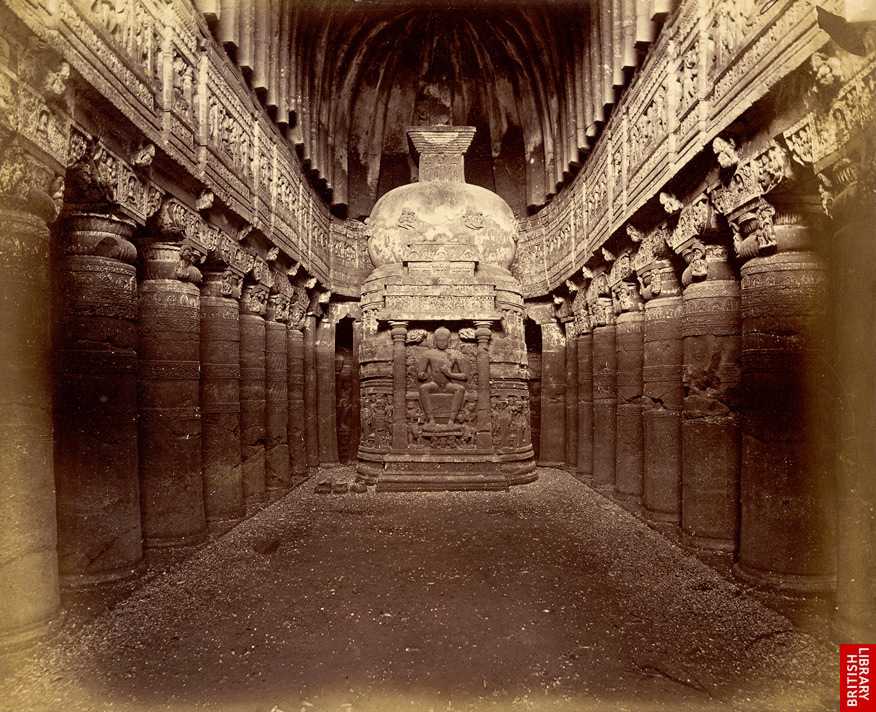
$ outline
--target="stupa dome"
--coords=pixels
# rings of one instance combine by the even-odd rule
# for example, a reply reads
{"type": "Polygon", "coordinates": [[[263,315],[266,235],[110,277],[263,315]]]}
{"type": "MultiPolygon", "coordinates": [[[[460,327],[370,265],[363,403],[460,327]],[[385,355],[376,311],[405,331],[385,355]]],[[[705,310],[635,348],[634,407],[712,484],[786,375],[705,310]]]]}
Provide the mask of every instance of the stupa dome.
{"type": "Polygon", "coordinates": [[[463,157],[474,136],[475,128],[467,126],[433,126],[408,129],[408,135],[420,155],[419,181],[393,189],[378,200],[367,222],[369,238],[367,247],[375,267],[413,261],[471,261],[508,269],[514,258],[516,246],[517,221],[511,208],[500,196],[482,187],[465,183],[463,157]]]}

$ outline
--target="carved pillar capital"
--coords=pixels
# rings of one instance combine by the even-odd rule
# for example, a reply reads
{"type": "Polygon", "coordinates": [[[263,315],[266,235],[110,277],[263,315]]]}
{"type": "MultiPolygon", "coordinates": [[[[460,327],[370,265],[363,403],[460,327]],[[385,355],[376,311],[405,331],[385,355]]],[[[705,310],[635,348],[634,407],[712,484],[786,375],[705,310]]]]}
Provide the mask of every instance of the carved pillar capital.
{"type": "Polygon", "coordinates": [[[408,321],[389,321],[391,337],[393,341],[399,341],[404,342],[406,338],[408,325],[408,321]]]}
{"type": "Polygon", "coordinates": [[[25,148],[23,141],[13,138],[0,145],[0,204],[40,217],[47,223],[53,221],[59,209],[55,199],[63,190],[63,179],[55,175],[50,167],[30,154],[25,148]]]}
{"type": "Polygon", "coordinates": [[[290,310],[290,297],[285,294],[271,294],[268,298],[266,314],[266,318],[270,321],[285,323],[289,320],[290,310]]]}
{"type": "Polygon", "coordinates": [[[260,284],[251,285],[244,286],[242,291],[241,300],[241,314],[248,314],[258,316],[264,316],[266,311],[268,296],[268,288],[260,284]]]}
{"type": "Polygon", "coordinates": [[[222,270],[212,270],[204,272],[204,278],[201,289],[202,296],[217,296],[234,299],[241,299],[243,274],[230,266],[222,270]]]}
{"type": "Polygon", "coordinates": [[[479,344],[484,343],[488,345],[492,337],[492,321],[486,320],[476,320],[474,322],[476,339],[479,344]]]}
{"type": "Polygon", "coordinates": [[[131,264],[135,262],[137,255],[136,247],[130,240],[136,227],[133,221],[109,215],[86,213],[73,213],[64,218],[64,236],[62,245],[64,253],[68,255],[88,255],[111,258],[131,264]]]}

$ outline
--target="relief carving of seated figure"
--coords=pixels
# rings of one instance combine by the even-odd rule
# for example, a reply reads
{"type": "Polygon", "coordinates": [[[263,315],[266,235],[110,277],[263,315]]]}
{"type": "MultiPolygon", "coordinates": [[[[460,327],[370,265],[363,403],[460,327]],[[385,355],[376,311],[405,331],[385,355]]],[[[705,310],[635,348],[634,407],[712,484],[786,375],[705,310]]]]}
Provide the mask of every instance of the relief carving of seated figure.
{"type": "Polygon", "coordinates": [[[434,348],[428,349],[418,364],[418,379],[423,382],[419,388],[420,403],[428,426],[436,426],[433,397],[437,393],[448,393],[453,395],[448,422],[449,426],[455,423],[465,397],[465,387],[464,382],[468,380],[468,376],[461,367],[459,355],[448,348],[450,337],[449,330],[440,326],[434,333],[434,348]]]}

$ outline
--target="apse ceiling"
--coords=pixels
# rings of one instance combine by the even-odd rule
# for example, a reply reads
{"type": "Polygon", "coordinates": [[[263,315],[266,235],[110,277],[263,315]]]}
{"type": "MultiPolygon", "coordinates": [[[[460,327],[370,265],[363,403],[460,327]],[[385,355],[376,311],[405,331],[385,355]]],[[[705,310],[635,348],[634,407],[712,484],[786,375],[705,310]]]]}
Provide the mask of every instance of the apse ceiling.
{"type": "Polygon", "coordinates": [[[363,218],[383,192],[415,179],[415,166],[404,131],[410,125],[443,123],[475,126],[478,132],[466,159],[466,179],[500,193],[520,216],[544,204],[575,171],[668,11],[672,0],[557,0],[539,3],[510,0],[491,2],[376,0],[199,0],[198,4],[217,36],[277,121],[297,147],[314,180],[321,184],[336,211],[363,218]]]}

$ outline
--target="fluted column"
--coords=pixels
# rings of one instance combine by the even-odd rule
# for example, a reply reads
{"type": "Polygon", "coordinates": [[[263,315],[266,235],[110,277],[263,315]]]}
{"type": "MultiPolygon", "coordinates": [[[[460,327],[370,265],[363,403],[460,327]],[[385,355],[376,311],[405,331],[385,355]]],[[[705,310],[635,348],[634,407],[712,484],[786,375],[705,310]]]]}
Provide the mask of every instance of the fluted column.
{"type": "Polygon", "coordinates": [[[305,438],[304,379],[304,336],[299,322],[291,321],[287,334],[287,385],[289,402],[288,407],[289,414],[287,435],[290,457],[290,474],[295,481],[307,477],[307,458],[305,438]]]}
{"type": "Polygon", "coordinates": [[[265,338],[266,330],[264,317],[269,289],[261,284],[244,286],[240,308],[241,421],[242,475],[243,489],[247,510],[251,512],[264,505],[266,498],[266,363],[265,338]]]}
{"type": "Polygon", "coordinates": [[[837,639],[843,641],[871,641],[876,639],[876,554],[873,543],[876,538],[876,394],[876,367],[873,356],[876,351],[876,338],[873,296],[876,292],[876,243],[873,239],[873,227],[876,223],[876,204],[872,146],[862,153],[862,160],[844,166],[834,178],[843,179],[832,207],[833,231],[830,247],[831,318],[836,371],[831,387],[835,393],[832,414],[836,421],[836,451],[834,459],[838,495],[837,568],[836,610],[834,626],[837,639]]]}
{"type": "Polygon", "coordinates": [[[615,460],[616,446],[617,366],[616,337],[614,319],[610,299],[600,298],[599,303],[591,303],[591,310],[594,314],[595,325],[593,329],[592,352],[593,382],[593,483],[596,488],[608,492],[613,491],[615,486],[615,460]]]}
{"type": "Polygon", "coordinates": [[[319,464],[318,395],[316,360],[316,339],[317,325],[316,314],[308,313],[305,318],[303,367],[304,371],[304,408],[302,416],[304,420],[305,431],[306,459],[308,474],[315,474],[319,464]]]}
{"type": "Polygon", "coordinates": [[[745,262],[741,270],[742,451],[740,488],[741,510],[737,574],[748,581],[801,591],[827,590],[833,582],[835,552],[833,548],[834,510],[824,441],[832,425],[819,415],[827,397],[823,380],[825,373],[824,315],[826,304],[826,278],[824,262],[812,250],[812,234],[802,215],[806,207],[787,195],[784,202],[776,196],[773,206],[762,197],[739,208],[729,217],[734,228],[737,256],[745,262]]]}
{"type": "Polygon", "coordinates": [[[740,376],[739,360],[740,342],[739,283],[728,261],[727,249],[722,246],[696,243],[684,250],[683,254],[688,264],[683,275],[683,382],[684,394],[682,428],[683,457],[682,468],[682,533],[685,543],[696,548],[731,552],[735,550],[738,536],[739,486],[739,436],[738,395],[740,376]]]}
{"type": "Polygon", "coordinates": [[[0,150],[0,169],[7,178],[0,186],[0,223],[3,227],[0,248],[0,344],[0,480],[0,650],[26,645],[44,633],[59,604],[55,485],[52,456],[52,410],[49,257],[49,232],[46,222],[54,219],[55,208],[49,196],[51,172],[35,163],[17,146],[4,145],[0,150]]]}
{"type": "Polygon", "coordinates": [[[565,358],[565,423],[566,427],[565,446],[565,465],[573,470],[577,467],[578,455],[578,412],[579,408],[578,375],[577,333],[574,318],[565,323],[565,341],[566,345],[565,358]]]}
{"type": "Polygon", "coordinates": [[[565,340],[559,323],[552,321],[541,323],[542,349],[541,409],[539,465],[545,466],[560,467],[565,464],[565,439],[566,435],[565,414],[565,392],[566,380],[565,357],[565,340]]]}
{"type": "Polygon", "coordinates": [[[678,282],[672,264],[666,259],[660,259],[650,264],[643,277],[642,295],[646,298],[643,335],[643,408],[642,413],[644,445],[643,484],[643,504],[646,517],[653,522],[678,525],[681,517],[681,415],[683,395],[682,382],[682,363],[683,347],[681,327],[682,315],[682,299],[678,282]]]}
{"type": "Polygon", "coordinates": [[[139,452],[143,533],[146,547],[186,546],[201,542],[207,535],[201,461],[200,366],[200,294],[197,284],[202,278],[194,264],[200,260],[200,254],[187,244],[155,241],[144,247],[144,277],[139,288],[139,319],[140,335],[138,359],[139,381],[139,452]]]}
{"type": "Polygon", "coordinates": [[[392,321],[390,325],[393,348],[393,360],[392,364],[393,384],[392,442],[392,449],[401,450],[407,447],[406,398],[407,379],[406,368],[406,345],[407,321],[392,321]]]}
{"type": "Polygon", "coordinates": [[[274,500],[286,494],[291,487],[290,464],[290,456],[288,442],[289,399],[288,390],[288,349],[287,322],[289,318],[289,297],[283,294],[274,294],[269,299],[266,323],[266,486],[268,498],[274,500]]]}
{"type": "Polygon", "coordinates": [[[585,326],[581,326],[579,321],[579,334],[577,339],[578,377],[578,413],[577,417],[578,431],[577,462],[576,474],[582,479],[589,482],[593,480],[593,450],[594,444],[593,419],[593,336],[590,327],[589,318],[584,318],[585,326]]]}
{"type": "Polygon", "coordinates": [[[76,213],[65,220],[62,229],[63,256],[60,264],[58,284],[59,298],[55,457],[59,539],[58,558],[63,584],[71,586],[85,586],[124,578],[137,572],[143,556],[137,438],[137,308],[136,249],[130,241],[135,224],[109,215],[76,213]]]}
{"type": "Polygon", "coordinates": [[[339,466],[337,438],[336,401],[335,346],[335,323],[327,311],[320,322],[316,346],[318,399],[317,408],[319,432],[319,459],[321,465],[329,467],[339,466]]]}
{"type": "Polygon", "coordinates": [[[617,388],[616,431],[615,496],[627,506],[636,509],[641,505],[643,468],[642,382],[643,344],[643,314],[635,286],[626,282],[615,285],[616,337],[616,380],[617,388]]]}
{"type": "Polygon", "coordinates": [[[223,532],[245,516],[242,475],[240,418],[241,405],[240,390],[240,337],[239,304],[242,275],[229,268],[222,271],[206,272],[201,290],[201,378],[202,452],[206,514],[209,528],[215,534],[223,532]]]}

